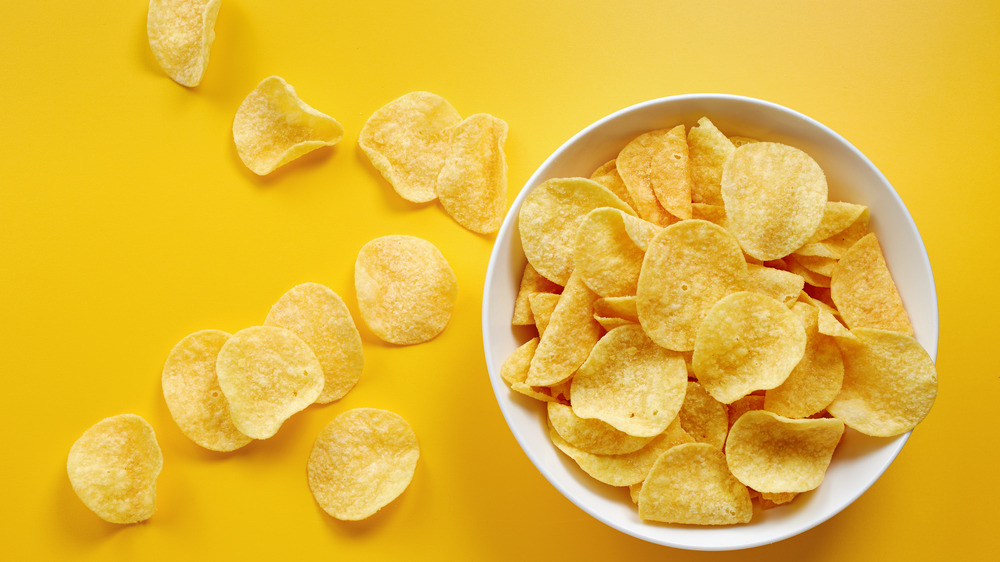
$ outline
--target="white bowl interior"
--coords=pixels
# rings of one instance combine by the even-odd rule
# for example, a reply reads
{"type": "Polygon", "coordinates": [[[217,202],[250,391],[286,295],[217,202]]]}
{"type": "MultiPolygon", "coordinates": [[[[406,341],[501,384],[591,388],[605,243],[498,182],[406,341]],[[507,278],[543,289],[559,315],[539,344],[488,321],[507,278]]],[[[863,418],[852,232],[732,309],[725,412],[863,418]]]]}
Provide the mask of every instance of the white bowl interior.
{"type": "Polygon", "coordinates": [[[877,234],[913,324],[917,340],[935,357],[938,343],[938,311],[935,287],[928,256],[913,220],[889,182],[867,158],[838,134],[804,115],[772,103],[739,96],[712,94],[694,94],[655,99],[618,111],[590,125],[561,146],[535,172],[518,195],[498,233],[489,264],[484,291],[483,314],[484,347],[491,382],[501,410],[515,438],[539,471],[567,498],[594,517],[616,529],[646,541],[681,548],[704,550],[730,550],[767,544],[802,533],[840,512],[872,485],[888,467],[907,440],[909,433],[893,438],[873,438],[848,430],[837,450],[823,484],[787,506],[764,511],[758,510],[750,524],[726,527],[666,525],[641,521],[626,489],[617,489],[601,484],[583,473],[572,460],[557,451],[547,436],[544,405],[510,390],[499,374],[502,363],[516,347],[534,335],[531,329],[511,327],[510,320],[525,260],[521,247],[516,213],[531,188],[552,177],[588,176],[598,167],[616,156],[622,147],[642,132],[683,123],[692,127],[701,116],[708,116],[723,133],[786,143],[808,152],[823,168],[828,178],[830,199],[866,204],[871,210],[871,227],[877,234]]]}

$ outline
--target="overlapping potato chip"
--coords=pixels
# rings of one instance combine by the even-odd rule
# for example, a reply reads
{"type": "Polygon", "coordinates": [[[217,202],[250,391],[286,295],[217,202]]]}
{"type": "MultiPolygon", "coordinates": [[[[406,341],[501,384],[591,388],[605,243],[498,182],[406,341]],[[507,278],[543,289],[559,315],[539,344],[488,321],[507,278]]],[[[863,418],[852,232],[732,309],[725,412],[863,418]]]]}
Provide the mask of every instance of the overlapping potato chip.
{"type": "Polygon", "coordinates": [[[214,28],[222,0],[150,0],[147,17],[147,36],[152,53],[157,62],[170,78],[182,85],[190,87],[197,86],[201,81],[209,60],[210,49],[215,37],[214,28]]]}
{"type": "Polygon", "coordinates": [[[532,386],[553,386],[565,381],[584,363],[600,336],[600,326],[593,317],[593,304],[597,297],[583,282],[575,272],[570,278],[545,329],[531,364],[526,382],[532,386]]]}
{"type": "Polygon", "coordinates": [[[368,242],[360,249],[355,265],[355,287],[362,318],[375,335],[387,342],[402,345],[422,343],[435,337],[443,331],[451,317],[457,297],[457,282],[454,272],[440,251],[430,242],[413,236],[391,235],[377,238],[368,242]]]}
{"type": "Polygon", "coordinates": [[[592,454],[599,455],[618,455],[631,453],[642,448],[652,441],[655,436],[641,437],[636,437],[623,432],[598,419],[587,419],[581,418],[574,413],[571,406],[555,402],[549,402],[547,409],[548,419],[551,426],[562,438],[575,447],[592,454]]]}
{"type": "Polygon", "coordinates": [[[678,415],[681,426],[695,441],[709,444],[717,447],[721,450],[724,445],[729,428],[729,416],[727,406],[714,399],[700,384],[694,381],[689,381],[683,403],[678,415]]]}
{"type": "Polygon", "coordinates": [[[309,486],[316,501],[329,515],[340,520],[355,521],[369,517],[401,495],[412,481],[420,453],[418,441],[410,425],[399,415],[386,410],[370,408],[359,408],[342,413],[327,425],[315,440],[308,462],[307,470],[309,486]]]}
{"type": "Polygon", "coordinates": [[[529,297],[536,292],[545,292],[559,294],[562,290],[562,286],[550,281],[539,274],[530,263],[526,263],[522,276],[515,302],[512,325],[530,325],[535,324],[530,308],[529,297]]]}
{"type": "Polygon", "coordinates": [[[502,365],[500,374],[502,379],[515,391],[537,400],[546,402],[556,400],[551,390],[546,387],[532,387],[525,383],[530,365],[540,338],[535,337],[522,344],[510,354],[502,365]]]}
{"type": "Polygon", "coordinates": [[[488,114],[481,113],[470,116],[458,124],[447,129],[448,149],[436,181],[437,195],[446,212],[465,228],[478,233],[495,233],[502,223],[507,201],[507,164],[504,150],[508,129],[507,122],[488,114]]]}
{"type": "Polygon", "coordinates": [[[233,138],[240,158],[249,169],[259,175],[266,175],[279,167],[321,147],[337,144],[343,136],[343,128],[335,119],[314,109],[298,98],[293,87],[280,77],[270,76],[262,81],[241,103],[236,113],[233,124],[233,138]]]}
{"type": "Polygon", "coordinates": [[[755,264],[748,264],[748,277],[747,290],[757,292],[771,297],[791,307],[796,302],[804,287],[806,281],[799,275],[783,270],[755,264]]]}
{"type": "Polygon", "coordinates": [[[823,216],[816,230],[807,242],[812,243],[817,243],[827,240],[836,235],[844,232],[853,225],[857,224],[861,220],[867,229],[868,210],[866,206],[852,203],[828,201],[825,206],[823,216]]]}
{"type": "Polygon", "coordinates": [[[156,495],[156,481],[164,462],[153,429],[142,417],[132,414],[123,414],[104,419],[88,429],[72,444],[67,461],[67,473],[74,491],[87,507],[101,518],[111,523],[128,524],[143,521],[151,517],[155,511],[156,495]]]}
{"type": "Polygon", "coordinates": [[[292,331],[310,346],[323,369],[324,381],[323,389],[315,402],[323,404],[342,398],[355,386],[364,368],[364,357],[361,338],[348,309],[342,298],[329,288],[317,283],[304,283],[290,289],[272,306],[264,322],[264,326],[278,326],[292,331]]]}
{"type": "Polygon", "coordinates": [[[658,212],[648,199],[648,193],[652,193],[662,209],[678,219],[691,219],[691,174],[688,147],[684,125],[678,125],[672,128],[651,131],[635,138],[624,147],[616,159],[617,169],[635,203],[641,207],[637,210],[643,218],[664,227],[672,221],[658,212]]]}
{"type": "Polygon", "coordinates": [[[310,347],[290,330],[274,326],[256,326],[237,331],[219,350],[216,367],[219,385],[229,404],[233,423],[240,432],[255,439],[265,439],[274,435],[287,418],[313,403],[322,391],[324,382],[323,369],[310,347]]]}
{"type": "Polygon", "coordinates": [[[762,394],[749,394],[729,404],[728,409],[729,418],[728,423],[730,429],[737,419],[748,411],[755,410],[760,410],[764,409],[764,404],[765,396],[762,394]]]}
{"type": "Polygon", "coordinates": [[[722,133],[715,126],[708,117],[703,117],[698,120],[698,125],[689,129],[687,139],[688,143],[691,169],[692,187],[691,196],[693,203],[703,203],[713,205],[723,205],[721,194],[721,181],[723,165],[726,160],[735,150],[733,143],[722,133]]]}
{"type": "Polygon", "coordinates": [[[837,264],[830,279],[831,296],[849,329],[864,327],[892,330],[913,336],[913,330],[892,276],[888,269],[879,243],[874,232],[862,238],[847,251],[837,264]]]}
{"type": "Polygon", "coordinates": [[[592,210],[578,226],[573,256],[573,266],[591,290],[603,297],[631,296],[635,294],[639,276],[646,248],[659,229],[656,225],[609,207],[592,210]]]}
{"type": "Polygon", "coordinates": [[[239,431],[235,426],[230,415],[229,404],[219,385],[216,373],[216,362],[219,351],[232,335],[219,330],[203,330],[188,335],[175,345],[168,356],[163,369],[161,379],[164,398],[171,415],[183,433],[198,445],[214,451],[233,451],[247,444],[253,440],[239,431]]]}
{"type": "Polygon", "coordinates": [[[634,212],[636,207],[631,195],[628,190],[617,169],[616,160],[612,159],[593,172],[590,179],[600,184],[608,189],[617,196],[631,208],[634,212]]]}
{"type": "Polygon", "coordinates": [[[538,292],[530,295],[529,300],[530,309],[535,322],[539,335],[543,334],[560,299],[560,295],[549,293],[538,292]]]}

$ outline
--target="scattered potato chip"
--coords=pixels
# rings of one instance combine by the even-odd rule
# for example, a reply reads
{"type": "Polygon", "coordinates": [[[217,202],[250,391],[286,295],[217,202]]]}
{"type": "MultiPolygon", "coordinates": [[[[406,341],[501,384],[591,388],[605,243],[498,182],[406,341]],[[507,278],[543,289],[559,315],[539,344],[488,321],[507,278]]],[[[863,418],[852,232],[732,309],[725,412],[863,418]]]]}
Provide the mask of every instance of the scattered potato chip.
{"type": "Polygon", "coordinates": [[[219,330],[203,330],[188,335],[175,345],[168,356],[162,372],[161,381],[165,401],[172,417],[185,435],[201,447],[216,451],[234,451],[253,441],[236,428],[230,415],[229,404],[219,385],[216,370],[216,362],[219,351],[232,335],[219,330]]]}
{"type": "Polygon", "coordinates": [[[333,518],[348,521],[362,520],[369,517],[401,495],[413,479],[420,452],[416,435],[408,423],[400,416],[390,411],[371,408],[358,408],[342,413],[327,425],[315,440],[308,462],[308,480],[310,489],[318,504],[333,518]]]}
{"type": "Polygon", "coordinates": [[[724,446],[729,428],[729,416],[727,406],[719,402],[709,395],[701,385],[694,381],[689,381],[683,403],[678,415],[682,427],[695,441],[712,445],[720,449],[724,446]]]}
{"type": "Polygon", "coordinates": [[[360,249],[355,266],[355,285],[361,316],[369,328],[382,340],[399,345],[409,345],[425,342],[440,334],[450,320],[457,297],[457,279],[449,264],[439,250],[428,241],[413,236],[391,235],[377,238],[368,242],[360,249]]]}
{"type": "MultiPolygon", "coordinates": [[[[684,124],[672,128],[650,131],[632,140],[619,154],[616,160],[616,166],[634,201],[645,208],[651,207],[649,203],[639,203],[640,199],[647,199],[640,195],[652,192],[661,207],[671,215],[679,219],[691,219],[691,174],[688,147],[684,124]]],[[[670,221],[654,210],[649,217],[640,210],[640,217],[665,227],[670,221]]]]}
{"type": "Polygon", "coordinates": [[[162,468],[163,461],[153,428],[142,417],[132,414],[123,414],[104,419],[88,429],[72,444],[67,461],[68,477],[76,494],[90,510],[106,521],[119,524],[128,524],[143,521],[151,517],[155,511],[156,493],[156,480],[162,468]]]}
{"type": "Polygon", "coordinates": [[[655,436],[641,437],[636,437],[623,432],[598,419],[587,419],[581,418],[574,413],[571,406],[550,401],[547,406],[548,420],[554,430],[571,445],[589,453],[597,455],[618,455],[631,453],[640,449],[650,443],[655,436]]]}
{"type": "Polygon", "coordinates": [[[796,302],[804,287],[805,281],[801,276],[791,272],[755,264],[748,264],[748,277],[747,290],[764,294],[790,307],[796,302]]]}
{"type": "Polygon", "coordinates": [[[530,263],[526,263],[522,276],[515,302],[512,325],[529,325],[536,324],[530,309],[529,297],[536,292],[561,293],[562,287],[540,275],[530,263]]]}
{"type": "Polygon", "coordinates": [[[593,172],[590,179],[600,184],[609,190],[617,196],[631,208],[634,214],[636,209],[635,204],[628,190],[617,169],[616,160],[612,159],[593,172]]]}
{"type": "Polygon", "coordinates": [[[436,181],[436,194],[447,213],[465,228],[478,233],[492,233],[498,230],[503,220],[507,201],[507,164],[504,150],[508,129],[506,122],[491,115],[480,113],[469,117],[446,130],[448,137],[448,150],[436,181]]]}
{"type": "Polygon", "coordinates": [[[240,158],[249,169],[259,175],[265,175],[285,164],[323,146],[335,145],[343,137],[343,128],[335,119],[316,110],[299,99],[293,87],[278,76],[267,77],[243,100],[236,113],[233,124],[233,138],[240,158]]]}
{"type": "Polygon", "coordinates": [[[210,49],[215,37],[214,28],[222,0],[150,0],[147,17],[147,36],[152,53],[157,62],[170,78],[182,85],[190,87],[197,86],[201,81],[209,60],[210,49]]]}
{"type": "Polygon", "coordinates": [[[735,150],[733,143],[722,133],[715,126],[708,117],[703,117],[698,120],[698,125],[689,129],[687,139],[689,148],[691,167],[692,189],[691,195],[693,203],[704,203],[714,205],[723,205],[721,194],[721,180],[723,165],[725,161],[735,150]]]}
{"type": "Polygon", "coordinates": [[[602,297],[630,296],[635,294],[646,246],[660,228],[651,223],[624,213],[614,208],[603,207],[591,211],[578,226],[573,254],[573,265],[589,288],[602,297]]]}
{"type": "Polygon", "coordinates": [[[867,327],[897,331],[912,336],[913,330],[899,294],[885,261],[880,245],[874,233],[870,233],[857,242],[840,260],[834,270],[830,282],[831,295],[848,328],[867,327]]]}
{"type": "Polygon", "coordinates": [[[852,339],[856,337],[838,320],[832,312],[821,306],[817,306],[818,310],[818,322],[817,326],[819,333],[836,338],[842,338],[844,337],[852,339]]]}
{"type": "Polygon", "coordinates": [[[530,309],[536,325],[539,335],[542,335],[547,327],[552,315],[561,296],[556,294],[539,292],[530,295],[529,300],[530,309]]]}
{"type": "Polygon", "coordinates": [[[584,362],[597,342],[600,335],[600,326],[593,317],[593,303],[597,297],[583,282],[575,272],[570,278],[554,310],[531,363],[526,383],[532,386],[549,386],[556,385],[569,379],[584,362]]]}

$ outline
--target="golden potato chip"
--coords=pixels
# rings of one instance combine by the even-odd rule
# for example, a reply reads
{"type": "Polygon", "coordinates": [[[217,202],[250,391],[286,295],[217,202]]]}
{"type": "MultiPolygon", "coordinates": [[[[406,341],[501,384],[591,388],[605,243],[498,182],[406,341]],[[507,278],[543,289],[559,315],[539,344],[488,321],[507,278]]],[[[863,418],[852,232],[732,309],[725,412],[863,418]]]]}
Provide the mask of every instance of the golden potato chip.
{"type": "Polygon", "coordinates": [[[216,451],[232,451],[247,445],[252,439],[239,431],[233,423],[230,413],[229,404],[219,385],[216,373],[216,363],[219,350],[232,335],[219,330],[203,330],[188,335],[175,345],[169,354],[162,371],[161,382],[165,401],[172,417],[185,435],[201,447],[216,451]]]}
{"type": "Polygon", "coordinates": [[[793,273],[802,277],[807,284],[815,287],[826,288],[830,286],[830,276],[819,273],[804,267],[799,261],[797,256],[789,255],[782,259],[786,265],[788,271],[793,273]]]}
{"type": "Polygon", "coordinates": [[[639,323],[636,305],[636,296],[624,296],[622,297],[606,297],[597,299],[593,304],[595,315],[603,317],[614,318],[620,318],[633,323],[639,323]]]}
{"type": "Polygon", "coordinates": [[[755,410],[760,410],[764,409],[764,404],[765,396],[762,394],[749,394],[729,404],[728,409],[728,426],[731,427],[739,417],[748,411],[755,410]]]}
{"type": "Polygon", "coordinates": [[[715,127],[709,118],[703,117],[698,120],[698,125],[689,129],[687,138],[689,149],[691,167],[692,189],[691,195],[693,203],[704,203],[714,205],[723,205],[721,194],[721,180],[723,164],[728,157],[735,151],[735,147],[729,139],[715,127]]]}
{"type": "Polygon", "coordinates": [[[646,248],[659,228],[651,223],[624,213],[614,208],[605,207],[592,210],[577,228],[575,246],[573,254],[573,265],[589,288],[602,297],[613,297],[634,295],[646,248]]]}
{"type": "Polygon", "coordinates": [[[806,344],[806,335],[802,323],[786,306],[772,298],[757,293],[745,291],[734,293],[718,301],[699,326],[695,342],[692,363],[699,382],[716,400],[728,404],[756,390],[773,388],[783,383],[804,355],[806,344]]]}
{"type": "Polygon", "coordinates": [[[215,37],[214,28],[222,0],[150,0],[147,17],[147,37],[153,55],[157,62],[170,78],[182,85],[190,87],[197,86],[201,81],[209,60],[210,49],[215,37]]]}
{"type": "Polygon", "coordinates": [[[799,494],[795,492],[788,492],[784,493],[760,493],[760,504],[763,509],[769,509],[789,503],[799,494]]]}
{"type": "Polygon", "coordinates": [[[837,339],[843,355],[845,372],[841,391],[827,409],[830,414],[844,421],[846,425],[865,434],[880,437],[888,437],[902,434],[916,426],[929,412],[936,398],[938,384],[936,368],[930,356],[914,338],[899,332],[868,328],[853,328],[854,340],[843,338],[837,339]]]}
{"type": "Polygon", "coordinates": [[[827,184],[825,175],[817,163],[806,153],[798,149],[778,143],[762,142],[740,146],[725,163],[721,186],[721,193],[731,229],[746,253],[760,260],[771,260],[788,255],[809,240],[822,220],[827,200],[827,184]]]}
{"type": "Polygon", "coordinates": [[[817,306],[818,310],[818,322],[817,326],[819,333],[837,338],[848,338],[852,339],[857,338],[839,321],[838,321],[834,314],[822,306],[817,306]]]}
{"type": "Polygon", "coordinates": [[[342,298],[329,288],[317,283],[305,283],[294,287],[283,295],[270,310],[264,322],[264,326],[276,326],[289,329],[309,345],[322,366],[324,377],[323,390],[315,402],[323,404],[342,398],[357,384],[364,367],[364,356],[361,338],[348,309],[342,298]]]}
{"type": "Polygon", "coordinates": [[[416,435],[408,423],[399,415],[382,409],[358,408],[342,413],[327,425],[315,440],[307,465],[309,487],[318,504],[333,518],[348,521],[362,520],[372,515],[401,495],[413,479],[420,452],[416,435]]]}
{"type": "Polygon", "coordinates": [[[744,145],[753,143],[760,142],[759,140],[748,137],[742,136],[730,136],[729,139],[733,144],[737,148],[744,145]]]}
{"type": "Polygon", "coordinates": [[[355,286],[361,315],[367,326],[382,340],[399,345],[409,345],[425,342],[439,335],[449,322],[457,299],[457,279],[452,269],[437,247],[424,239],[405,235],[391,235],[377,238],[368,242],[360,249],[355,265],[355,286]]]}
{"type": "Polygon", "coordinates": [[[892,276],[887,266],[879,243],[874,233],[870,233],[857,242],[840,260],[834,270],[830,280],[831,296],[848,328],[867,327],[897,331],[912,336],[913,330],[892,276]]]}
{"type": "Polygon", "coordinates": [[[731,428],[725,449],[726,458],[730,471],[740,482],[762,493],[804,492],[815,489],[821,484],[834,451],[844,431],[844,424],[839,420],[830,418],[793,420],[764,410],[753,410],[742,415],[731,428]]]}
{"type": "Polygon", "coordinates": [[[728,230],[728,224],[724,207],[720,205],[707,204],[703,203],[692,203],[692,218],[704,220],[714,223],[723,228],[728,230]]]}
{"type": "Polygon", "coordinates": [[[522,204],[518,216],[520,234],[525,256],[538,273],[557,284],[565,286],[573,269],[573,251],[575,247],[577,228],[592,210],[602,207],[616,208],[628,214],[632,212],[627,205],[611,192],[596,182],[583,178],[556,178],[545,181],[530,192],[522,204]]]}
{"type": "Polygon", "coordinates": [[[299,99],[293,87],[278,76],[270,76],[262,81],[241,103],[236,113],[233,124],[233,138],[240,158],[249,169],[259,175],[266,175],[277,168],[318,148],[338,143],[343,135],[343,128],[335,119],[314,109],[299,99]]]}
{"type": "Polygon", "coordinates": [[[600,326],[593,317],[593,303],[597,297],[574,272],[571,276],[554,310],[531,363],[526,383],[532,386],[553,386],[569,379],[584,362],[600,336],[600,326]]]}
{"type": "Polygon", "coordinates": [[[540,275],[530,263],[526,263],[516,297],[512,322],[513,325],[534,325],[535,321],[531,313],[529,299],[530,295],[537,292],[545,292],[559,294],[563,288],[540,275]]]}
{"type": "Polygon", "coordinates": [[[724,229],[710,222],[701,220],[689,220],[680,222],[663,229],[651,242],[645,256],[637,287],[637,311],[640,322],[651,339],[661,346],[678,351],[687,351],[694,348],[695,334],[701,321],[715,302],[727,294],[745,289],[747,282],[747,266],[736,239],[724,229]]]}
{"type": "Polygon", "coordinates": [[[390,102],[373,113],[360,131],[358,143],[373,164],[400,196],[411,202],[422,203],[434,200],[437,196],[437,180],[450,150],[449,129],[462,121],[460,114],[444,99],[433,93],[419,91],[406,94],[390,102]]]}
{"type": "Polygon", "coordinates": [[[543,334],[560,299],[560,295],[549,293],[539,293],[530,294],[529,301],[530,309],[536,325],[539,335],[543,334]]]}
{"type": "Polygon", "coordinates": [[[586,361],[574,375],[571,387],[573,412],[581,418],[602,420],[619,430],[636,437],[650,437],[662,433],[679,412],[684,400],[687,383],[687,372],[682,355],[659,346],[648,337],[641,326],[632,324],[617,328],[609,332],[597,342],[586,361]]]}
{"type": "Polygon", "coordinates": [[[87,507],[101,518],[111,523],[128,524],[146,520],[155,513],[156,491],[156,480],[162,468],[163,460],[153,429],[142,417],[132,414],[123,414],[104,419],[88,429],[72,444],[67,461],[67,473],[74,491],[87,507]]]}
{"type": "Polygon", "coordinates": [[[725,443],[729,427],[729,416],[727,406],[719,402],[709,395],[701,385],[694,381],[689,381],[683,403],[678,415],[681,426],[696,442],[706,443],[715,446],[721,450],[725,443]]]}
{"type": "Polygon", "coordinates": [[[833,269],[837,262],[837,259],[832,257],[809,255],[803,255],[795,253],[790,256],[796,262],[804,268],[810,271],[829,278],[832,274],[833,269]]]}
{"type": "Polygon", "coordinates": [[[748,264],[748,277],[747,290],[764,294],[790,307],[796,302],[804,287],[805,281],[801,276],[791,272],[755,264],[748,264]]]}
{"type": "Polygon", "coordinates": [[[864,207],[855,221],[845,229],[830,236],[819,242],[828,249],[839,259],[856,243],[863,237],[869,233],[869,220],[870,216],[868,207],[864,207]]]}
{"type": "Polygon", "coordinates": [[[521,345],[510,354],[502,365],[500,374],[502,379],[515,391],[537,400],[546,402],[555,400],[550,392],[546,392],[545,387],[534,388],[525,383],[531,360],[537,348],[539,337],[535,337],[521,345]]]}
{"type": "Polygon", "coordinates": [[[324,382],[322,367],[310,347],[290,330],[274,326],[255,326],[238,331],[222,346],[218,354],[216,368],[219,385],[229,404],[233,423],[240,432],[255,439],[265,439],[274,435],[286,419],[313,403],[322,391],[324,382]]]}
{"type": "Polygon", "coordinates": [[[645,447],[655,436],[641,437],[631,436],[598,419],[587,419],[581,418],[574,413],[571,406],[550,401],[547,406],[548,420],[554,430],[571,445],[589,453],[597,455],[618,455],[631,453],[645,447]]]}
{"type": "Polygon", "coordinates": [[[867,206],[850,203],[828,201],[825,206],[823,216],[816,230],[807,242],[817,243],[828,239],[845,231],[860,220],[867,226],[868,210],[867,206]]]}
{"type": "Polygon", "coordinates": [[[507,201],[507,164],[504,150],[508,129],[506,122],[491,115],[480,113],[467,118],[460,123],[447,129],[448,139],[448,151],[436,180],[437,195],[445,211],[464,227],[476,233],[492,233],[498,230],[504,217],[507,201]]]}
{"type": "MultiPolygon", "coordinates": [[[[640,203],[641,195],[652,192],[662,208],[675,218],[682,219],[691,219],[691,174],[688,147],[684,125],[678,125],[672,128],[652,131],[638,136],[622,149],[616,160],[617,169],[634,201],[644,208],[650,207],[649,203],[640,203]]],[[[665,227],[669,222],[655,211],[649,216],[638,209],[641,217],[665,227]]]]}
{"type": "Polygon", "coordinates": [[[631,208],[633,212],[636,211],[634,202],[628,190],[617,169],[616,160],[612,159],[593,172],[590,179],[600,184],[605,187],[617,196],[631,208]]]}
{"type": "Polygon", "coordinates": [[[750,522],[753,508],[748,489],[731,474],[721,450],[704,442],[679,445],[670,449],[657,460],[643,483],[638,502],[639,516],[644,520],[697,525],[724,525],[750,522]]]}

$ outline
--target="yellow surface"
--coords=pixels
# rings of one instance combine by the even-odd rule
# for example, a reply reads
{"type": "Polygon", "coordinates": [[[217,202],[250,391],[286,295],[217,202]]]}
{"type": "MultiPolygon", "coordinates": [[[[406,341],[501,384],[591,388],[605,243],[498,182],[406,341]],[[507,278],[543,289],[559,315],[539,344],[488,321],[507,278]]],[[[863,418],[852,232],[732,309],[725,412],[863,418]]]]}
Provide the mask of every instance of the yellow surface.
{"type": "Polygon", "coordinates": [[[995,2],[583,2],[577,1],[433,2],[223,0],[212,56],[202,85],[192,90],[173,83],[159,70],[146,45],[144,1],[10,1],[0,2],[0,309],[2,313],[0,477],[3,493],[0,558],[8,560],[273,559],[519,559],[724,559],[884,560],[980,557],[997,539],[996,414],[1000,385],[995,359],[997,256],[1000,161],[1000,6],[995,2]],[[464,115],[488,111],[509,122],[510,199],[538,164],[574,132],[614,110],[650,98],[690,92],[725,92],[764,98],[806,113],[843,134],[879,166],[906,202],[926,242],[937,280],[941,316],[939,401],[883,478],[863,497],[826,524],[789,540],[736,555],[689,553],[643,543],[593,520],[565,499],[534,469],[507,429],[488,383],[480,337],[481,290],[492,239],[459,228],[437,204],[413,205],[396,196],[358,150],[356,134],[375,108],[418,88],[443,95],[464,115]],[[453,321],[438,339],[423,345],[394,348],[363,332],[367,363],[360,385],[337,404],[311,408],[286,423],[277,436],[233,454],[210,454],[187,440],[169,417],[160,388],[160,370],[170,348],[187,333],[207,327],[233,331],[262,322],[270,305],[287,289],[305,280],[325,283],[341,295],[359,320],[352,279],[356,251],[376,235],[413,234],[435,242],[457,271],[460,293],[453,321]],[[314,436],[338,413],[361,405],[391,409],[406,418],[420,438],[422,454],[412,485],[396,502],[366,522],[347,524],[330,519],[313,503],[304,470],[314,436]],[[124,411],[140,414],[154,424],[164,453],[157,514],[145,524],[123,527],[106,524],[88,512],[70,489],[64,465],[71,443],[93,422],[124,411]],[[343,123],[345,139],[261,180],[242,166],[231,143],[231,118],[244,95],[270,73],[284,76],[306,102],[343,123]]]}

